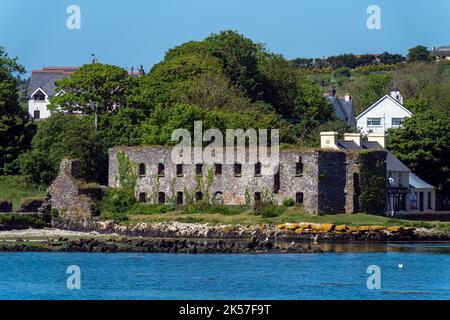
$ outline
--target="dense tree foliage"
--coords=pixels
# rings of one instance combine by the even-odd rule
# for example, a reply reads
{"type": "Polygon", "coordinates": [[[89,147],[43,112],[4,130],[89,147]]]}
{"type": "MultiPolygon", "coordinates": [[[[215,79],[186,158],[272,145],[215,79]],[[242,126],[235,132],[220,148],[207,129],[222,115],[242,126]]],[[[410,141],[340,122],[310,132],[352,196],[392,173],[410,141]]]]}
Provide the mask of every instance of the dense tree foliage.
{"type": "Polygon", "coordinates": [[[367,66],[380,64],[396,64],[405,61],[405,59],[402,55],[398,54],[393,54],[386,52],[379,55],[367,54],[358,55],[350,54],[345,54],[333,56],[326,58],[297,58],[292,61],[296,67],[307,69],[318,68],[332,68],[333,70],[338,69],[343,67],[347,68],[352,69],[363,66],[367,66]]]}
{"type": "Polygon", "coordinates": [[[34,127],[30,121],[28,113],[21,108],[18,101],[18,86],[20,83],[18,76],[24,72],[24,68],[17,63],[17,59],[9,57],[3,48],[0,46],[0,139],[0,175],[7,173],[15,173],[12,164],[19,154],[29,147],[32,135],[34,132],[34,127]]]}
{"type": "Polygon", "coordinates": [[[433,62],[417,62],[406,64],[396,69],[392,74],[392,82],[393,86],[398,87],[406,98],[417,98],[427,86],[448,81],[444,73],[444,66],[445,65],[433,62]]]}
{"type": "Polygon", "coordinates": [[[391,77],[389,74],[385,74],[373,73],[363,78],[358,81],[352,81],[347,87],[347,91],[350,92],[353,98],[355,108],[355,112],[358,114],[364,110],[373,103],[383,96],[388,93],[391,85],[391,77]]]}
{"type": "Polygon", "coordinates": [[[442,111],[436,110],[431,110],[418,113],[405,121],[402,128],[390,130],[388,137],[388,145],[390,150],[414,172],[420,177],[429,183],[435,186],[446,195],[450,195],[450,117],[442,111]]]}
{"type": "Polygon", "coordinates": [[[100,135],[95,130],[92,120],[88,117],[81,117],[73,115],[55,114],[40,124],[37,132],[32,141],[32,149],[29,151],[20,155],[18,162],[22,173],[29,176],[35,182],[45,184],[50,183],[56,176],[60,161],[65,157],[73,159],[79,160],[80,164],[80,173],[88,180],[99,180],[104,177],[105,169],[105,160],[106,158],[100,135]]]}
{"type": "Polygon", "coordinates": [[[69,112],[76,112],[80,111],[86,114],[97,112],[101,113],[113,111],[125,104],[127,93],[133,83],[133,79],[129,77],[127,71],[119,67],[105,64],[94,63],[84,65],[70,76],[57,82],[57,92],[63,93],[56,96],[51,99],[50,109],[60,108],[69,112]]]}
{"type": "Polygon", "coordinates": [[[419,45],[417,46],[409,49],[409,51],[407,57],[408,62],[423,61],[430,61],[433,59],[432,58],[429,51],[426,46],[419,45]]]}

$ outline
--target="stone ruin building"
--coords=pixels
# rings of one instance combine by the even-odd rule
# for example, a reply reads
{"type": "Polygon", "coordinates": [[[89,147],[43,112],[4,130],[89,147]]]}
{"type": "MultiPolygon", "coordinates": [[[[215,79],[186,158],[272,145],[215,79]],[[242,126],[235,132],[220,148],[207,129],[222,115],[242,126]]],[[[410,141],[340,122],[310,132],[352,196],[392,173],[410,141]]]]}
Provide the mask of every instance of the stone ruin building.
{"type": "MultiPolygon", "coordinates": [[[[251,164],[245,163],[204,165],[200,164],[174,164],[171,160],[171,147],[155,146],[146,147],[116,147],[109,150],[109,168],[108,183],[109,187],[119,187],[118,155],[121,151],[135,164],[139,174],[136,185],[136,195],[138,200],[142,202],[167,204],[169,200],[178,204],[184,204],[188,196],[198,201],[205,197],[205,189],[198,188],[199,180],[205,182],[209,172],[212,178],[208,192],[209,198],[225,205],[235,205],[254,204],[268,194],[280,205],[284,199],[292,199],[298,204],[302,204],[306,212],[313,214],[354,213],[359,211],[360,188],[358,175],[360,168],[355,154],[331,149],[302,149],[280,150],[280,162],[279,169],[273,176],[261,175],[261,163],[251,164]]],[[[385,151],[371,151],[380,153],[386,159],[385,151]]],[[[321,139],[326,139],[327,135],[322,135],[321,139]]]]}

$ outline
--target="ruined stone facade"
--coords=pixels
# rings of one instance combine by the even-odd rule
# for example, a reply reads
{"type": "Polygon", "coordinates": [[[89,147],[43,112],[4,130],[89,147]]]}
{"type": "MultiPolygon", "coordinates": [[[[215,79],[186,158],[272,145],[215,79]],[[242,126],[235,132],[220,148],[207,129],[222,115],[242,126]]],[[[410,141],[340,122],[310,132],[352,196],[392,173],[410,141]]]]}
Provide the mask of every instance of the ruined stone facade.
{"type": "Polygon", "coordinates": [[[51,207],[59,212],[59,218],[63,220],[89,220],[96,214],[97,208],[96,210],[95,200],[100,198],[102,194],[101,188],[96,184],[89,184],[79,178],[76,161],[67,159],[63,159],[60,164],[60,168],[58,176],[48,188],[48,192],[50,196],[51,207]]]}
{"type": "Polygon", "coordinates": [[[268,176],[258,174],[257,165],[245,163],[238,167],[232,164],[212,165],[214,166],[190,164],[177,165],[171,162],[171,148],[159,146],[149,147],[117,147],[109,150],[109,187],[119,187],[118,159],[117,154],[123,151],[135,165],[140,174],[136,186],[136,196],[140,201],[150,203],[167,203],[171,201],[179,204],[185,203],[188,194],[193,195],[196,200],[205,197],[204,189],[200,193],[198,185],[200,180],[205,186],[209,169],[213,177],[208,194],[210,198],[226,205],[237,205],[252,204],[268,194],[278,203],[289,198],[294,199],[295,203],[303,204],[305,211],[312,214],[333,213],[353,213],[357,211],[358,184],[357,179],[358,164],[346,153],[336,150],[303,149],[299,150],[280,150],[280,165],[278,174],[268,176]]]}

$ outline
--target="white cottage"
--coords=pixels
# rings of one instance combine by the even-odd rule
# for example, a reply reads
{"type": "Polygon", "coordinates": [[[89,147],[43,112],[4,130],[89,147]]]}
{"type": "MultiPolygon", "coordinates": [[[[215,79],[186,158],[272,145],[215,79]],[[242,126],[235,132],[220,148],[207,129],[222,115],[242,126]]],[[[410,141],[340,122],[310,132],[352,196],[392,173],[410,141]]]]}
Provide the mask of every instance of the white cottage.
{"type": "Polygon", "coordinates": [[[357,128],[360,129],[363,134],[373,133],[384,134],[389,129],[401,126],[405,118],[412,116],[412,113],[403,106],[403,98],[398,89],[393,89],[389,95],[385,95],[356,117],[357,124],[357,128]]]}
{"type": "Polygon", "coordinates": [[[56,81],[66,78],[72,73],[78,69],[77,67],[45,67],[41,70],[33,70],[27,92],[28,100],[28,110],[32,118],[37,119],[44,119],[50,117],[51,113],[48,107],[51,98],[57,94],[55,90],[56,88],[56,81]]]}

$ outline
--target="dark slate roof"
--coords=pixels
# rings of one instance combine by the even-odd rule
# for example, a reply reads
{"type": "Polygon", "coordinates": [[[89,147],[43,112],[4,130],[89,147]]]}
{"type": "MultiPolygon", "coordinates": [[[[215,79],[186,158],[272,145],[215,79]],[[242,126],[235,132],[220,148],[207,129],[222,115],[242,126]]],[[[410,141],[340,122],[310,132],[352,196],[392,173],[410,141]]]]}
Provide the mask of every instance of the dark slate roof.
{"type": "Polygon", "coordinates": [[[51,68],[45,68],[42,70],[33,70],[28,88],[27,94],[28,98],[40,87],[49,97],[53,97],[56,93],[55,90],[56,86],[55,82],[67,77],[77,69],[71,68],[63,69],[65,68],[58,69],[50,67],[51,68]]]}
{"type": "Polygon", "coordinates": [[[378,142],[368,141],[363,141],[362,144],[364,149],[384,149],[378,142]]]}
{"type": "Polygon", "coordinates": [[[349,119],[352,117],[354,117],[353,108],[353,101],[351,98],[349,101],[345,101],[345,98],[340,98],[343,108],[349,119]]]}
{"type": "Polygon", "coordinates": [[[358,150],[362,148],[360,147],[353,141],[338,140],[337,142],[337,146],[341,149],[346,150],[358,150]]]}
{"type": "Polygon", "coordinates": [[[431,51],[431,54],[435,56],[442,56],[442,55],[446,56],[450,56],[450,47],[439,47],[441,48],[437,48],[431,51]]]}
{"type": "Polygon", "coordinates": [[[353,141],[338,140],[336,143],[340,149],[345,151],[366,149],[379,150],[383,150],[387,152],[386,159],[386,165],[387,171],[411,172],[411,170],[389,151],[384,149],[378,142],[370,142],[366,141],[362,142],[362,147],[359,146],[353,141]]]}
{"type": "Polygon", "coordinates": [[[355,124],[353,102],[351,98],[349,101],[345,101],[345,97],[339,97],[335,95],[328,95],[327,97],[326,95],[326,99],[333,107],[334,111],[337,118],[347,122],[348,124],[353,125],[355,124]]]}

